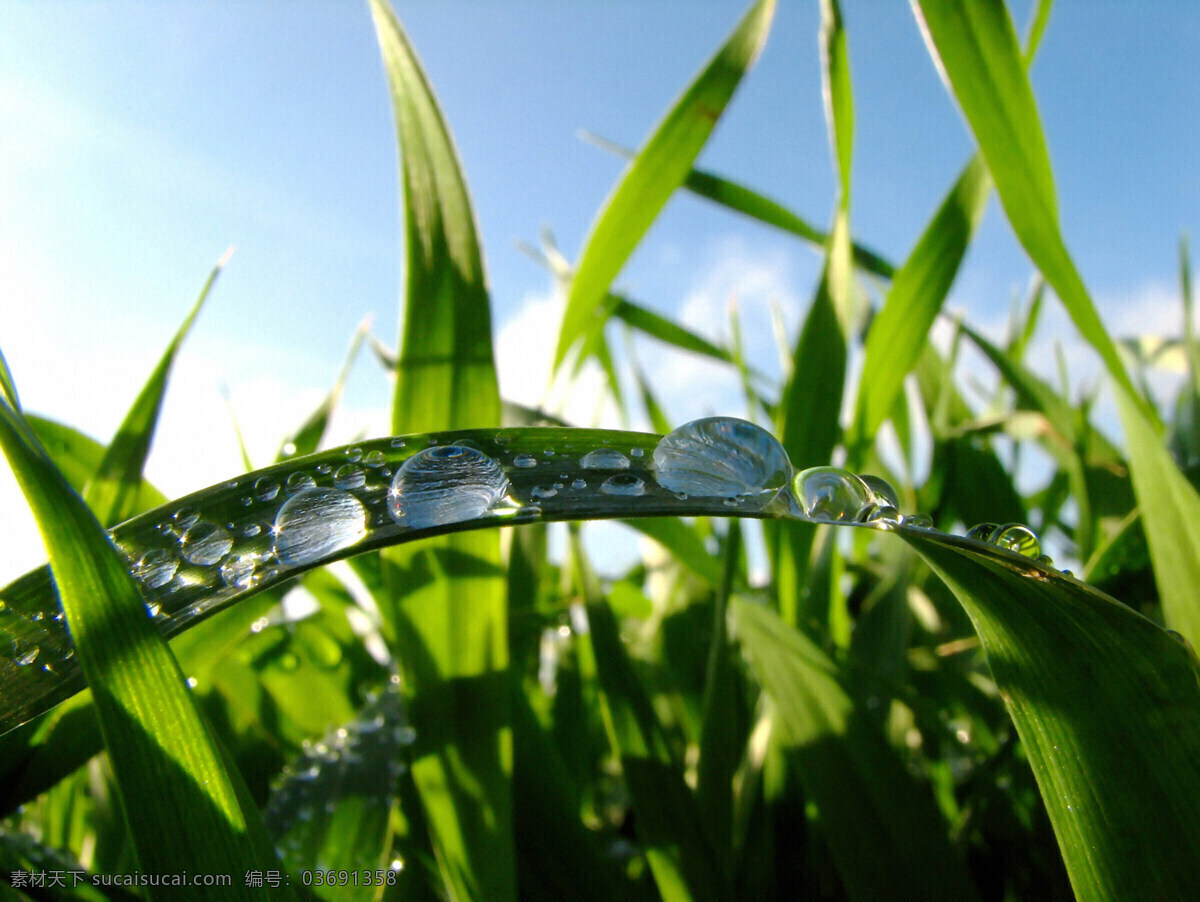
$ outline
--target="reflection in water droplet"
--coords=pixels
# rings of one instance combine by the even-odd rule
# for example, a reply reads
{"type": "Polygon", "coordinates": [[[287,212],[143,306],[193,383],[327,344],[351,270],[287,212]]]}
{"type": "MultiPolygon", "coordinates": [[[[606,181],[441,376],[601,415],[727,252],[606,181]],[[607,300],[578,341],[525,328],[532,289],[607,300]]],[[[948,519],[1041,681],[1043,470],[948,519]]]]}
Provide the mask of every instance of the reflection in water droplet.
{"type": "Polygon", "coordinates": [[[220,571],[221,578],[228,585],[237,589],[244,589],[253,586],[257,580],[257,568],[261,558],[258,553],[251,552],[246,554],[236,555],[230,555],[222,564],[220,571]]]}
{"type": "Polygon", "coordinates": [[[388,496],[389,511],[397,523],[414,529],[468,521],[483,515],[497,504],[508,493],[509,481],[499,463],[476,449],[461,445],[432,446],[410,457],[397,472],[388,496]]]}
{"type": "Polygon", "coordinates": [[[198,522],[185,532],[181,539],[181,555],[187,562],[201,566],[210,566],[215,564],[229,552],[234,541],[226,529],[217,525],[205,522],[198,522]]]}
{"type": "Polygon", "coordinates": [[[644,449],[637,447],[631,449],[630,453],[632,457],[636,458],[640,458],[644,457],[644,449]]]}
{"type": "Polygon", "coordinates": [[[1041,554],[1040,541],[1037,535],[1030,529],[1022,524],[1010,523],[999,527],[990,538],[991,543],[1027,557],[1036,558],[1041,554]]]}
{"type": "Polygon", "coordinates": [[[871,492],[875,504],[880,507],[888,507],[899,510],[900,505],[898,495],[894,488],[885,480],[875,475],[864,474],[859,477],[871,492]]]}
{"type": "Polygon", "coordinates": [[[533,468],[537,466],[537,459],[531,455],[527,454],[519,454],[514,457],[513,464],[519,468],[533,468]]]}
{"type": "Polygon", "coordinates": [[[353,464],[346,464],[339,467],[334,474],[334,484],[337,488],[346,490],[362,488],[365,483],[365,475],[361,469],[353,464]]]}
{"type": "Polygon", "coordinates": [[[332,471],[332,467],[326,463],[320,463],[313,468],[318,475],[328,475],[332,471]]]}
{"type": "Polygon", "coordinates": [[[996,523],[988,522],[983,522],[976,525],[967,530],[964,537],[983,542],[989,542],[992,536],[999,527],[996,523]]]}
{"type": "Polygon", "coordinates": [[[382,451],[378,450],[373,450],[365,455],[362,462],[369,467],[375,468],[383,466],[386,461],[386,459],[382,451]]]}
{"type": "Polygon", "coordinates": [[[133,575],[148,587],[153,589],[160,588],[172,580],[179,566],[179,560],[174,554],[164,549],[152,549],[144,554],[136,563],[133,570],[133,575]]]}
{"type": "Polygon", "coordinates": [[[577,478],[571,483],[571,488],[575,490],[581,490],[587,488],[587,481],[581,478],[577,478]]]}
{"type": "Polygon", "coordinates": [[[630,461],[625,455],[616,449],[608,448],[601,448],[589,452],[580,459],[579,466],[584,470],[597,469],[626,469],[630,467],[630,461]]]}
{"type": "Polygon", "coordinates": [[[365,536],[367,531],[366,510],[360,501],[346,492],[329,488],[309,488],[294,495],[279,510],[273,528],[275,539],[274,551],[283,563],[289,565],[302,565],[319,560],[337,551],[353,546],[365,536]]]}
{"type": "Polygon", "coordinates": [[[16,665],[25,666],[32,664],[38,657],[40,653],[40,647],[34,646],[26,651],[18,655],[14,658],[16,665]]]}
{"type": "Polygon", "coordinates": [[[616,474],[605,480],[600,487],[600,492],[608,495],[631,496],[641,496],[645,494],[646,490],[643,480],[631,474],[616,474]]]}
{"type": "Polygon", "coordinates": [[[553,497],[557,494],[557,489],[553,486],[539,487],[534,487],[531,491],[531,497],[535,499],[545,499],[553,497]]]}
{"type": "Polygon", "coordinates": [[[816,467],[804,470],[795,477],[794,489],[802,511],[809,518],[827,522],[856,522],[874,506],[874,497],[870,489],[861,478],[850,472],[832,467],[816,467]]]}
{"type": "Polygon", "coordinates": [[[173,525],[180,530],[185,530],[195,524],[199,519],[199,514],[193,509],[188,507],[184,507],[175,512],[172,516],[173,525]]]}
{"type": "Polygon", "coordinates": [[[749,510],[760,510],[775,498],[791,477],[792,468],[785,451],[776,439],[763,429],[747,421],[725,417],[711,417],[690,422],[671,432],[660,441],[652,453],[658,483],[669,491],[697,497],[717,497],[737,500],[749,510]]]}
{"type": "Polygon", "coordinates": [[[272,500],[278,495],[280,488],[278,484],[273,480],[267,477],[261,477],[254,483],[254,490],[257,497],[263,501],[268,501],[272,500]]]}
{"type": "Polygon", "coordinates": [[[363,455],[362,449],[359,447],[351,447],[346,450],[345,454],[348,460],[352,462],[357,462],[361,460],[363,455]]]}
{"type": "Polygon", "coordinates": [[[295,493],[315,486],[315,481],[311,475],[301,471],[297,471],[290,474],[286,482],[286,489],[289,494],[295,493]]]}
{"type": "Polygon", "coordinates": [[[903,516],[902,521],[903,525],[916,529],[929,530],[934,530],[934,524],[930,516],[923,514],[915,514],[910,516],[903,516]]]}

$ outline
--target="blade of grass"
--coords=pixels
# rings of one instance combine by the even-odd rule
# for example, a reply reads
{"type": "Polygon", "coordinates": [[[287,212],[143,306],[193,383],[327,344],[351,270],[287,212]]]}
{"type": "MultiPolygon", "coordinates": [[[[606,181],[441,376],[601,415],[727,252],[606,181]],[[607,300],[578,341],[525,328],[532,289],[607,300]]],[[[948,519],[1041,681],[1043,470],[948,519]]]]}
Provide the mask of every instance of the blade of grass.
{"type": "Polygon", "coordinates": [[[127,519],[147,505],[139,504],[138,496],[143,484],[142,474],[154,435],[175,357],[222,269],[234,252],[231,247],[216,264],[205,283],[195,304],[174,337],[109,445],[97,470],[84,491],[84,498],[103,526],[111,526],[127,519]]]}
{"type": "Polygon", "coordinates": [[[963,862],[946,840],[946,831],[930,793],[912,777],[876,725],[852,704],[835,664],[810,639],[764,607],[736,598],[731,610],[733,633],[749,661],[751,670],[773,704],[776,726],[787,749],[795,754],[806,796],[816,803],[819,828],[828,843],[844,885],[851,899],[897,898],[963,900],[975,897],[963,862]]]}
{"type": "MultiPolygon", "coordinates": [[[[412,774],[423,803],[446,891],[461,899],[515,900],[517,891],[513,831],[511,702],[509,692],[506,602],[498,536],[478,533],[442,537],[420,548],[393,549],[385,555],[387,578],[394,594],[393,620],[410,714],[417,733],[412,774]],[[436,578],[418,582],[419,572],[436,574],[436,578]]],[[[384,0],[370,1],[391,92],[401,158],[405,231],[405,298],[392,420],[394,432],[500,425],[501,411],[492,347],[490,306],[474,214],[453,141],[426,76],[396,16],[384,0]]]]}
{"type": "Polygon", "coordinates": [[[571,347],[586,335],[604,325],[596,315],[612,283],[673,192],[683,182],[746,71],[752,66],[767,37],[775,7],[775,0],[761,0],[753,6],[724,45],[673,106],[640,151],[605,204],[586,241],[570,289],[555,356],[555,368],[561,365],[571,347]]]}
{"type": "MultiPolygon", "coordinates": [[[[236,771],[231,774],[192,701],[177,663],[147,616],[140,591],[101,526],[40,449],[29,441],[30,431],[11,407],[0,404],[0,441],[43,532],[78,659],[92,690],[95,706],[142,871],[169,875],[186,867],[200,873],[239,875],[272,866],[276,859],[257,814],[240,789],[236,771]]],[[[230,898],[255,898],[259,895],[235,881],[228,891],[230,898]]],[[[35,646],[28,666],[37,666],[35,646]]]]}
{"type": "Polygon", "coordinates": [[[1085,899],[1188,898],[1194,891],[1193,845],[1200,832],[1200,774],[1193,765],[1200,754],[1200,687],[1194,662],[1183,645],[1149,621],[1085,585],[1031,565],[1015,555],[994,552],[964,539],[903,530],[899,532],[950,587],[973,621],[988,656],[990,668],[1019,733],[1047,807],[1076,895],[1085,899]]]}

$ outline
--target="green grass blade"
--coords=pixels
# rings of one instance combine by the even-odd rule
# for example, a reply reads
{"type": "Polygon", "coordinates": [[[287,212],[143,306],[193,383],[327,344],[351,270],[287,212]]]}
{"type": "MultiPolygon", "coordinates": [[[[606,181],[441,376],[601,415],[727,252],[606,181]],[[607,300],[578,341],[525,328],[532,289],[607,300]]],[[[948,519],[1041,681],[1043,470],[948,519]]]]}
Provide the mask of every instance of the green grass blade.
{"type": "Polygon", "coordinates": [[[578,340],[604,324],[595,315],[617,275],[672,193],[685,181],[693,162],[707,140],[743,76],[753,64],[767,37],[775,7],[775,0],[761,0],[752,7],[732,35],[672,107],[640,151],[603,207],[586,241],[571,285],[555,357],[556,368],[578,340]]]}
{"type": "MultiPolygon", "coordinates": [[[[828,234],[778,202],[732,180],[706,171],[692,169],[682,185],[688,191],[750,218],[792,234],[823,250],[828,241],[828,234]]],[[[853,250],[855,263],[861,270],[886,280],[891,280],[896,268],[876,252],[856,243],[853,250]]],[[[599,147],[629,159],[634,156],[634,152],[620,145],[585,131],[581,137],[599,147]]]]}
{"type": "Polygon", "coordinates": [[[1200,774],[1194,765],[1200,754],[1200,692],[1195,665],[1184,646],[1146,619],[1082,584],[1036,568],[1014,555],[992,553],[966,540],[902,530],[902,534],[949,586],[970,615],[986,651],[990,668],[1020,735],[1051,818],[1075,892],[1080,899],[1190,898],[1195,886],[1194,844],[1200,833],[1200,774]]]}
{"type": "MultiPolygon", "coordinates": [[[[512,753],[505,590],[498,535],[478,533],[442,537],[419,548],[393,549],[386,556],[399,658],[416,738],[411,772],[421,797],[446,889],[455,898],[515,899],[516,871],[512,818],[512,753]],[[438,575],[431,580],[418,577],[421,572],[438,575]]],[[[401,156],[405,234],[405,302],[392,419],[395,432],[500,425],[501,409],[492,350],[490,306],[474,213],[453,142],[429,83],[394,13],[383,0],[372,0],[371,7],[391,90],[401,156]]]]}
{"type": "Polygon", "coordinates": [[[821,0],[821,25],[820,44],[822,63],[823,87],[827,121],[840,188],[840,202],[844,210],[848,207],[851,187],[851,161],[853,142],[853,105],[847,40],[838,0],[821,0]]]}
{"type": "MultiPolygon", "coordinates": [[[[142,871],[169,875],[185,869],[200,873],[244,875],[248,870],[270,868],[276,859],[254,808],[246,808],[237,773],[230,774],[192,700],[177,663],[146,614],[140,590],[93,515],[40,450],[27,440],[28,430],[11,407],[0,404],[0,441],[44,534],[78,660],[88,681],[142,871]]],[[[228,898],[259,898],[237,878],[226,891],[228,898]]],[[[41,647],[33,646],[21,655],[26,667],[40,667],[41,647]]]]}
{"type": "MultiPolygon", "coordinates": [[[[26,415],[26,419],[34,430],[46,452],[72,488],[81,494],[98,469],[105,455],[105,446],[70,426],[32,415],[26,415]]],[[[169,500],[143,479],[138,495],[141,506],[137,512],[164,504],[169,500]]]]}
{"type": "Polygon", "coordinates": [[[296,431],[283,442],[276,456],[277,462],[314,453],[319,447],[328,429],[329,423],[340,401],[351,370],[370,328],[370,321],[364,321],[355,332],[340,371],[330,391],[313,412],[296,431]]]}
{"type": "Polygon", "coordinates": [[[971,899],[975,895],[962,860],[951,848],[931,794],[915,780],[874,723],[855,707],[833,662],[812,641],[761,606],[737,598],[732,607],[733,630],[754,675],[773,704],[776,726],[786,747],[795,754],[806,796],[816,803],[819,827],[828,843],[844,885],[851,899],[971,899]]]}
{"type": "Polygon", "coordinates": [[[917,362],[934,321],[948,293],[985,208],[991,182],[982,159],[975,156],[966,166],[903,266],[897,272],[880,313],[874,318],[867,336],[864,362],[851,441],[852,458],[860,461],[902,391],[904,378],[917,362]]]}
{"type": "Polygon", "coordinates": [[[692,353],[726,363],[732,363],[732,358],[728,351],[715,345],[685,327],[633,302],[624,296],[613,295],[610,314],[630,326],[662,342],[692,353]]]}
{"type": "Polygon", "coordinates": [[[122,522],[147,506],[139,502],[138,496],[143,484],[142,474],[154,435],[172,367],[177,353],[222,269],[232,255],[232,248],[223,255],[210,273],[195,304],[169,345],[108,447],[98,469],[82,494],[102,525],[109,526],[122,522]]]}
{"type": "Polygon", "coordinates": [[[8,404],[15,410],[19,412],[21,407],[14,379],[2,351],[0,351],[0,392],[3,392],[4,397],[8,404]]]}
{"type": "MultiPolygon", "coordinates": [[[[916,8],[929,48],[960,105],[989,168],[1003,206],[1017,238],[1059,296],[1083,337],[1097,350],[1116,383],[1136,398],[1136,393],[1115,347],[1102,323],[1066,247],[1060,228],[1053,176],[1038,111],[1012,23],[1002,0],[956,0],[949,2],[918,0],[916,8]]],[[[1149,415],[1147,404],[1138,404],[1149,415]]]]}

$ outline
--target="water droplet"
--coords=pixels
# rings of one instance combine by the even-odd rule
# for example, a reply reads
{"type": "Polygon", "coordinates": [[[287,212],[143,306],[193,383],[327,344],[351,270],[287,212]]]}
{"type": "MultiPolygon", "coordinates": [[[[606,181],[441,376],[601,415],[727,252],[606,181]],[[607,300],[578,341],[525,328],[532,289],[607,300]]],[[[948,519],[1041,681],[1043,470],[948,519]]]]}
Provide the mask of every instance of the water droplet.
{"type": "Polygon", "coordinates": [[[185,530],[195,524],[199,519],[199,514],[193,509],[188,507],[184,507],[175,512],[172,516],[173,524],[180,530],[185,530]]]}
{"type": "Polygon", "coordinates": [[[285,565],[301,565],[314,562],[357,543],[367,534],[366,510],[360,501],[346,492],[329,488],[308,488],[294,495],[280,508],[273,527],[275,538],[274,551],[285,565]]]}
{"type": "Polygon", "coordinates": [[[601,448],[589,452],[580,459],[579,465],[583,470],[600,469],[617,470],[630,468],[630,461],[622,452],[611,448],[601,448]]]}
{"type": "Polygon", "coordinates": [[[816,467],[807,469],[797,475],[794,482],[795,492],[804,515],[813,519],[828,522],[856,522],[874,505],[873,494],[865,482],[853,473],[833,467],[816,467]]]}
{"type": "Polygon", "coordinates": [[[644,457],[644,449],[639,447],[631,448],[630,455],[635,458],[640,458],[644,457]]]}
{"type": "Polygon", "coordinates": [[[253,537],[257,535],[261,532],[261,527],[259,523],[249,523],[243,526],[242,531],[243,536],[248,537],[253,537]]]}
{"type": "Polygon", "coordinates": [[[386,461],[386,459],[382,451],[378,450],[372,450],[363,457],[363,462],[367,467],[377,468],[383,466],[386,461]]]}
{"type": "Polygon", "coordinates": [[[767,505],[788,482],[793,470],[785,451],[776,439],[760,427],[738,418],[711,417],[690,422],[676,429],[663,438],[654,449],[653,458],[658,483],[669,491],[697,497],[717,497],[742,500],[750,510],[758,510],[767,505]]]}
{"type": "Polygon", "coordinates": [[[1037,535],[1030,529],[1022,524],[1010,523],[997,528],[990,539],[991,543],[997,546],[1017,553],[1027,557],[1036,558],[1041,554],[1040,541],[1037,535]]]}
{"type": "Polygon", "coordinates": [[[164,549],[152,549],[140,557],[133,569],[133,575],[151,589],[160,588],[172,580],[179,566],[179,560],[174,554],[164,549]]]}
{"type": "Polygon", "coordinates": [[[254,485],[254,490],[257,497],[263,501],[268,501],[272,500],[278,495],[280,488],[278,484],[273,480],[265,476],[257,479],[254,485]]]}
{"type": "Polygon", "coordinates": [[[332,471],[332,467],[327,463],[320,463],[313,468],[318,475],[328,475],[332,471]]]}
{"type": "Polygon", "coordinates": [[[312,476],[302,471],[296,471],[289,475],[286,482],[286,489],[289,494],[293,494],[315,486],[315,481],[312,476]]]}
{"type": "Polygon", "coordinates": [[[162,606],[160,602],[154,600],[145,602],[145,607],[150,617],[153,618],[159,617],[162,613],[162,606]]]}
{"type": "Polygon", "coordinates": [[[210,566],[215,564],[230,551],[233,541],[227,530],[220,526],[205,522],[198,522],[189,528],[181,538],[181,555],[187,562],[201,566],[210,566]]]}
{"type": "Polygon", "coordinates": [[[871,492],[875,504],[881,507],[888,507],[899,510],[900,504],[897,492],[888,482],[880,477],[868,474],[864,474],[859,477],[871,492]]]}
{"type": "Polygon", "coordinates": [[[546,457],[553,457],[556,453],[555,449],[551,448],[552,447],[548,447],[543,450],[543,455],[546,457]]]}
{"type": "Polygon", "coordinates": [[[990,542],[991,538],[998,528],[998,524],[991,522],[983,522],[976,525],[967,530],[964,537],[983,542],[990,542]]]}
{"type": "Polygon", "coordinates": [[[363,488],[365,481],[365,475],[361,469],[353,464],[346,464],[339,467],[334,474],[334,485],[340,489],[346,490],[363,488]]]}
{"type": "Polygon", "coordinates": [[[1047,554],[1040,554],[1036,558],[1037,562],[1047,567],[1053,567],[1054,565],[1053,558],[1047,554]]]}
{"type": "Polygon", "coordinates": [[[400,438],[393,438],[390,443],[391,447],[396,448],[402,448],[406,446],[405,440],[400,438]]]}
{"type": "Polygon", "coordinates": [[[575,490],[581,490],[587,488],[587,481],[581,478],[576,478],[571,484],[571,488],[575,490]]]}
{"type": "Polygon", "coordinates": [[[608,495],[631,496],[641,496],[645,494],[646,490],[643,480],[631,474],[616,474],[605,480],[600,487],[600,492],[608,495]]]}
{"type": "Polygon", "coordinates": [[[358,462],[362,459],[363,453],[361,447],[350,447],[345,452],[345,456],[352,462],[358,462]]]}
{"type": "Polygon", "coordinates": [[[410,457],[397,472],[388,496],[389,509],[393,518],[400,524],[414,529],[472,520],[484,514],[497,504],[508,492],[509,481],[499,463],[476,449],[461,445],[454,444],[428,448],[410,457]]]}
{"type": "Polygon", "coordinates": [[[903,525],[916,529],[927,530],[934,530],[934,522],[930,516],[923,514],[916,514],[911,516],[906,516],[902,518],[903,525]]]}
{"type": "Polygon", "coordinates": [[[535,499],[544,499],[554,497],[557,493],[557,489],[553,486],[549,486],[545,487],[534,487],[531,491],[531,497],[535,499]]]}
{"type": "Polygon", "coordinates": [[[254,500],[250,495],[244,495],[240,500],[240,504],[244,507],[248,507],[253,504],[254,500]]]}
{"type": "Polygon", "coordinates": [[[236,589],[244,589],[253,586],[258,580],[257,567],[262,557],[257,553],[251,552],[246,554],[236,555],[230,555],[222,564],[220,571],[221,578],[229,586],[236,589]]]}
{"type": "Polygon", "coordinates": [[[533,468],[537,466],[537,459],[531,455],[527,454],[520,454],[514,457],[513,464],[519,468],[533,468]]]}
{"type": "Polygon", "coordinates": [[[27,666],[33,663],[38,657],[40,653],[40,647],[34,646],[15,657],[15,663],[21,666],[27,666]]]}

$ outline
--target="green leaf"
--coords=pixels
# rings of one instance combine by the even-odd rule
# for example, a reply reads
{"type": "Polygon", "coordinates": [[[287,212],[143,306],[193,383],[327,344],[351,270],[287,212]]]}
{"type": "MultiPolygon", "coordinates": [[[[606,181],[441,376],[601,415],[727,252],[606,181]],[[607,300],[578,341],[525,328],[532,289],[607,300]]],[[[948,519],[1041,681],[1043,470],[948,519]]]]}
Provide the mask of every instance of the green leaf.
{"type": "Polygon", "coordinates": [[[597,314],[612,283],[673,192],[682,184],[746,71],[752,66],[767,37],[775,7],[775,0],[760,0],[746,15],[732,35],[674,105],[639,152],[602,209],[586,241],[569,292],[555,357],[557,368],[575,343],[604,324],[597,314]]]}
{"type": "MultiPolygon", "coordinates": [[[[88,681],[141,869],[149,873],[176,873],[186,868],[199,873],[242,875],[248,870],[269,868],[276,860],[256,813],[239,787],[237,773],[230,774],[192,701],[177,663],[147,616],[140,590],[97,521],[32,439],[32,433],[12,408],[3,403],[0,407],[0,440],[46,540],[76,656],[88,681]]],[[[57,665],[56,650],[36,646],[12,651],[26,666],[57,665]]],[[[236,880],[227,891],[230,898],[258,898],[236,880]]]]}
{"type": "Polygon", "coordinates": [[[109,445],[99,466],[83,493],[84,498],[102,525],[109,526],[124,521],[147,506],[138,500],[143,484],[142,472],[150,449],[174,359],[222,269],[232,255],[231,247],[216,264],[205,283],[195,304],[174,337],[109,445]]]}
{"type": "Polygon", "coordinates": [[[901,529],[900,533],[950,587],[974,622],[999,690],[1021,737],[1050,816],[1076,894],[1080,899],[1189,898],[1194,891],[1193,847],[1200,830],[1200,774],[1194,764],[1200,754],[1200,691],[1195,664],[1184,645],[1144,618],[1085,585],[1034,565],[1016,555],[995,551],[968,540],[901,529]]]}
{"type": "Polygon", "coordinates": [[[851,443],[860,459],[902,391],[904,378],[917,362],[934,321],[948,294],[973,235],[982,217],[990,189],[990,179],[982,159],[977,156],[970,161],[941,205],[910,255],[896,275],[883,307],[872,323],[866,339],[865,355],[851,443]]]}
{"type": "MultiPolygon", "coordinates": [[[[509,900],[517,896],[512,816],[512,745],[508,667],[506,599],[498,535],[478,533],[442,537],[416,548],[395,549],[386,554],[386,580],[393,594],[390,611],[411,719],[417,732],[411,773],[422,800],[447,893],[465,899],[509,900]]],[[[394,432],[500,425],[501,411],[491,340],[491,320],[485,274],[472,206],[453,142],[428,80],[394,13],[383,0],[372,0],[371,7],[391,90],[401,156],[405,234],[405,299],[392,421],[394,432]]]]}
{"type": "Polygon", "coordinates": [[[848,209],[851,186],[851,163],[854,127],[852,94],[847,40],[838,0],[821,0],[821,21],[820,44],[827,125],[833,148],[833,155],[840,185],[839,202],[843,210],[848,209]]]}
{"type": "Polygon", "coordinates": [[[963,862],[946,841],[946,830],[930,793],[912,777],[876,725],[854,706],[835,665],[812,641],[760,605],[736,598],[731,608],[732,628],[754,675],[773,704],[775,727],[787,749],[795,754],[805,793],[817,806],[819,827],[828,843],[849,896],[856,899],[894,898],[964,900],[975,896],[963,862]]]}

